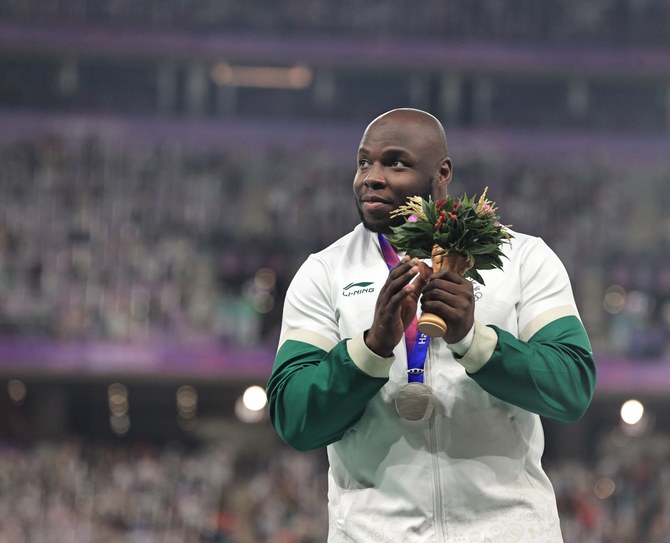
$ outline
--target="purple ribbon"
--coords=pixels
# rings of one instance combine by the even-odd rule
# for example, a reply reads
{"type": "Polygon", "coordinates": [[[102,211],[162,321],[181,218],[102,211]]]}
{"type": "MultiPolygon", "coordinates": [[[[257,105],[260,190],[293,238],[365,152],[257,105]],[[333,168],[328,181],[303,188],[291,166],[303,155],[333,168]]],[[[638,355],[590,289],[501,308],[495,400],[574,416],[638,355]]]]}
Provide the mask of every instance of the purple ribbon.
{"type": "MultiPolygon", "coordinates": [[[[430,337],[422,333],[418,329],[417,320],[416,315],[405,333],[405,343],[407,354],[408,371],[408,382],[418,382],[423,383],[424,379],[424,366],[430,340],[430,337]]],[[[378,233],[379,242],[383,257],[389,270],[399,263],[400,259],[394,249],[386,238],[382,234],[378,233]]]]}

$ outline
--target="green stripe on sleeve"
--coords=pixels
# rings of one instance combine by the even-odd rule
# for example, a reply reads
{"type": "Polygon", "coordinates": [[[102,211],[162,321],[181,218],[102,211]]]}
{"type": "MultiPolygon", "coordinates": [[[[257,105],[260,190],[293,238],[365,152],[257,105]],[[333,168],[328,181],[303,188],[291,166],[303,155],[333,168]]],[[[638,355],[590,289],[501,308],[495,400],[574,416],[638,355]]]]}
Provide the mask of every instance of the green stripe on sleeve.
{"type": "Polygon", "coordinates": [[[557,422],[574,422],[582,416],[592,399],[596,376],[596,368],[587,334],[580,320],[574,316],[565,316],[542,327],[526,343],[492,325],[498,337],[497,345],[489,361],[478,371],[470,375],[482,388],[497,398],[518,406],[557,422]]]}
{"type": "Polygon", "coordinates": [[[370,376],[357,367],[350,357],[347,348],[347,340],[340,341],[329,351],[301,341],[286,340],[278,350],[272,374],[266,387],[268,393],[270,417],[275,429],[285,442],[299,450],[310,450],[319,448],[339,440],[347,429],[361,417],[369,400],[381,389],[388,379],[370,376]]]}

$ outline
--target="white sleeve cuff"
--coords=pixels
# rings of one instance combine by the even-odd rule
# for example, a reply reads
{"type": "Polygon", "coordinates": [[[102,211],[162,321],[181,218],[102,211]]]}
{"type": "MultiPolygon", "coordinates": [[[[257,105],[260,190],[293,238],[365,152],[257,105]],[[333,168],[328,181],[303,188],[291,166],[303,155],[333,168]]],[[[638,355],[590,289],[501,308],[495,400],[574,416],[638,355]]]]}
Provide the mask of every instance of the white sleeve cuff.
{"type": "Polygon", "coordinates": [[[381,357],[369,349],[365,343],[364,338],[364,333],[362,333],[348,340],[346,345],[349,356],[356,366],[371,377],[388,378],[391,366],[395,360],[394,354],[388,358],[381,357]]]}
{"type": "MultiPolygon", "coordinates": [[[[462,365],[468,373],[475,373],[481,369],[490,359],[498,343],[498,338],[496,333],[493,329],[476,321],[472,330],[473,335],[469,349],[461,356],[455,356],[456,361],[462,365]]],[[[449,346],[451,347],[453,352],[453,346],[449,346]]]]}
{"type": "Polygon", "coordinates": [[[461,357],[466,354],[470,347],[473,341],[475,333],[475,325],[474,323],[470,330],[463,339],[455,343],[448,344],[448,348],[457,355],[461,357]]]}

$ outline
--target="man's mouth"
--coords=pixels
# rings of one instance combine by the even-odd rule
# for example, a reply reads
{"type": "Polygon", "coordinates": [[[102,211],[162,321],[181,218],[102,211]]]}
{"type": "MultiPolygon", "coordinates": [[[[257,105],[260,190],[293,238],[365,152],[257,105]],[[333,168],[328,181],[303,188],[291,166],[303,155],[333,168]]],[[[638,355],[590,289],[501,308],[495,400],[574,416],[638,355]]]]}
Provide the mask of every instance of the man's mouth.
{"type": "Polygon", "coordinates": [[[361,200],[361,204],[364,209],[371,210],[381,210],[393,206],[392,202],[385,200],[381,198],[373,197],[363,197],[361,200]]]}

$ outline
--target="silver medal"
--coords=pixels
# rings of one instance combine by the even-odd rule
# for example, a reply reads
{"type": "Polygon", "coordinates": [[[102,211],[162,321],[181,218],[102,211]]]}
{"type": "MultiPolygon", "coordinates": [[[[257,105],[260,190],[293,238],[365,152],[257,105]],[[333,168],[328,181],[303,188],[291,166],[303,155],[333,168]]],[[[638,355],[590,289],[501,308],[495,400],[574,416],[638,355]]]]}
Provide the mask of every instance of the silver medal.
{"type": "Polygon", "coordinates": [[[396,410],[401,418],[410,421],[426,421],[431,417],[434,410],[435,398],[429,386],[419,382],[410,382],[401,388],[395,398],[395,404],[396,410]]]}

